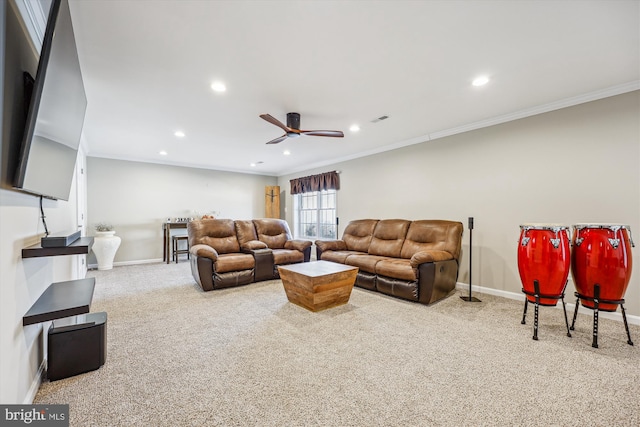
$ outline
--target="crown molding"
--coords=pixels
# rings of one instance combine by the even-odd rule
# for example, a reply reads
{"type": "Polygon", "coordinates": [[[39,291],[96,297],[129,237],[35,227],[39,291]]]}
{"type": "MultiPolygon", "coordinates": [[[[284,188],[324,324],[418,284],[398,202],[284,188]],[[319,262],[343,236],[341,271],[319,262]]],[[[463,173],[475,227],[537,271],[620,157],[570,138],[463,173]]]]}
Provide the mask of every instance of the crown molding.
{"type": "Polygon", "coordinates": [[[278,173],[279,178],[294,173],[335,164],[354,159],[397,149],[407,146],[427,142],[462,133],[508,122],[581,104],[634,91],[640,90],[640,79],[630,82],[587,93],[573,97],[565,98],[557,101],[499,116],[457,127],[447,129],[416,137],[352,155],[303,166],[278,173]]]}
{"type": "Polygon", "coordinates": [[[495,117],[461,126],[436,132],[429,134],[429,139],[432,140],[491,126],[557,110],[625,93],[634,91],[640,89],[640,80],[634,81],[591,92],[573,97],[563,99],[538,106],[495,117]]]}

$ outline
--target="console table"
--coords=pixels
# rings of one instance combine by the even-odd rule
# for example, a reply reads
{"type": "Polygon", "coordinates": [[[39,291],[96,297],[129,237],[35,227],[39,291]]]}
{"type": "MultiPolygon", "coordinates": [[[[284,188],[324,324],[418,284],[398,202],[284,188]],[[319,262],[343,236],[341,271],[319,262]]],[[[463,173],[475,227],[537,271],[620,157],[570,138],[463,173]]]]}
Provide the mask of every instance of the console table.
{"type": "Polygon", "coordinates": [[[180,222],[163,222],[163,261],[166,261],[167,264],[169,264],[171,260],[171,251],[170,247],[171,235],[171,229],[186,229],[188,222],[184,221],[180,222]]]}

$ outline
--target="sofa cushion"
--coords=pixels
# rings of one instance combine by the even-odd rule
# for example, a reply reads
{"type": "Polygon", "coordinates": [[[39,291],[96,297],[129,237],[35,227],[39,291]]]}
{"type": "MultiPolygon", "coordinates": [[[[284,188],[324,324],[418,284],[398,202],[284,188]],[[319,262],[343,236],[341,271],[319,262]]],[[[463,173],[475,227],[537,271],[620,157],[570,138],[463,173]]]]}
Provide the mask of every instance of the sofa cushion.
{"type": "Polygon", "coordinates": [[[302,262],[304,261],[304,253],[294,249],[272,249],[274,264],[277,265],[281,265],[302,262]]]}
{"type": "Polygon", "coordinates": [[[368,253],[372,255],[377,255],[398,258],[400,257],[402,247],[411,221],[398,219],[391,219],[387,220],[380,220],[375,227],[369,248],[368,253]]]}
{"type": "Polygon", "coordinates": [[[336,251],[328,250],[330,251],[323,252],[321,256],[321,260],[330,261],[344,264],[348,256],[353,255],[366,255],[366,253],[355,251],[350,251],[346,250],[344,251],[336,251]]]}
{"type": "Polygon", "coordinates": [[[205,219],[190,221],[188,224],[189,246],[191,247],[200,244],[208,245],[214,248],[218,254],[233,253],[240,252],[240,247],[236,235],[236,231],[234,221],[229,219],[205,219]]]}
{"type": "Polygon", "coordinates": [[[282,249],[287,241],[293,239],[290,230],[286,221],[279,219],[274,219],[268,218],[266,219],[257,219],[253,220],[257,234],[258,240],[265,242],[270,249],[282,249]]]}
{"type": "Polygon", "coordinates": [[[254,268],[255,264],[254,258],[251,254],[235,253],[220,254],[215,262],[215,270],[217,273],[221,273],[234,271],[245,270],[254,268]]]}
{"type": "Polygon", "coordinates": [[[421,220],[411,222],[400,254],[401,258],[410,258],[418,252],[427,251],[445,251],[451,254],[452,258],[458,259],[461,251],[461,243],[463,228],[462,223],[453,221],[437,220],[421,220]]]}
{"type": "Polygon", "coordinates": [[[240,246],[244,248],[248,242],[257,241],[258,239],[254,225],[253,221],[249,220],[236,220],[235,223],[237,238],[240,246]]]}
{"type": "Polygon", "coordinates": [[[354,254],[356,255],[351,255],[346,258],[345,264],[357,267],[361,270],[371,273],[375,273],[376,264],[380,261],[388,258],[372,255],[366,255],[354,254]]]}
{"type": "Polygon", "coordinates": [[[344,231],[342,240],[346,243],[346,249],[353,251],[368,252],[369,246],[371,242],[373,232],[379,220],[371,219],[363,219],[361,220],[355,220],[350,222],[346,227],[344,231]]]}
{"type": "Polygon", "coordinates": [[[381,260],[376,264],[375,269],[376,274],[402,280],[413,281],[417,280],[417,270],[412,267],[410,260],[406,259],[394,258],[396,259],[387,259],[381,260]]]}

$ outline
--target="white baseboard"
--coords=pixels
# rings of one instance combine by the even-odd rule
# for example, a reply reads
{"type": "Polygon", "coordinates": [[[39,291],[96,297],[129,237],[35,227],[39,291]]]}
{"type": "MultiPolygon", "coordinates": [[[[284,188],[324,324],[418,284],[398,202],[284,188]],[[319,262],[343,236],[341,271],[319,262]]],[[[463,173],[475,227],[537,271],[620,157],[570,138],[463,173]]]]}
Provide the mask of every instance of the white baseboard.
{"type": "Polygon", "coordinates": [[[27,393],[23,402],[24,405],[32,405],[36,395],[41,385],[47,365],[47,359],[44,357],[35,376],[27,393]]]}
{"type": "MultiPolygon", "coordinates": [[[[115,262],[113,263],[114,267],[121,266],[135,265],[142,264],[158,263],[163,261],[162,259],[158,258],[159,259],[155,259],[139,260],[129,261],[115,262]]],[[[92,269],[97,269],[99,265],[95,264],[88,264],[87,268],[92,269]]]]}
{"type": "MultiPolygon", "coordinates": [[[[525,301],[525,295],[522,293],[516,293],[508,291],[494,289],[480,286],[472,285],[472,293],[477,292],[506,298],[521,301],[525,301]]],[[[599,317],[605,318],[622,322],[623,320],[621,312],[609,312],[599,311],[599,317]]],[[[626,314],[627,320],[629,324],[640,325],[640,316],[626,314]]],[[[456,284],[456,288],[462,291],[469,291],[469,284],[458,282],[456,284]]],[[[572,303],[565,301],[568,312],[572,312],[575,308],[575,303],[572,303]]],[[[556,308],[562,308],[559,304],[556,308]]]]}

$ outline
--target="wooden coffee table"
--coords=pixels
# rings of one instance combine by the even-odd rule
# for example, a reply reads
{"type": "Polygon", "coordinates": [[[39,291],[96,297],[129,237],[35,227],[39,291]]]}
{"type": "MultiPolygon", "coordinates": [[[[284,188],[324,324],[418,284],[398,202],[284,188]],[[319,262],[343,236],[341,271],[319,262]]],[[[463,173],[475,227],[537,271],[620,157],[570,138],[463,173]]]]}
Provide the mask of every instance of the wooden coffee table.
{"type": "Polygon", "coordinates": [[[315,312],[347,303],[356,279],[358,268],[328,261],[315,261],[281,266],[277,266],[288,300],[293,303],[315,312]]]}

